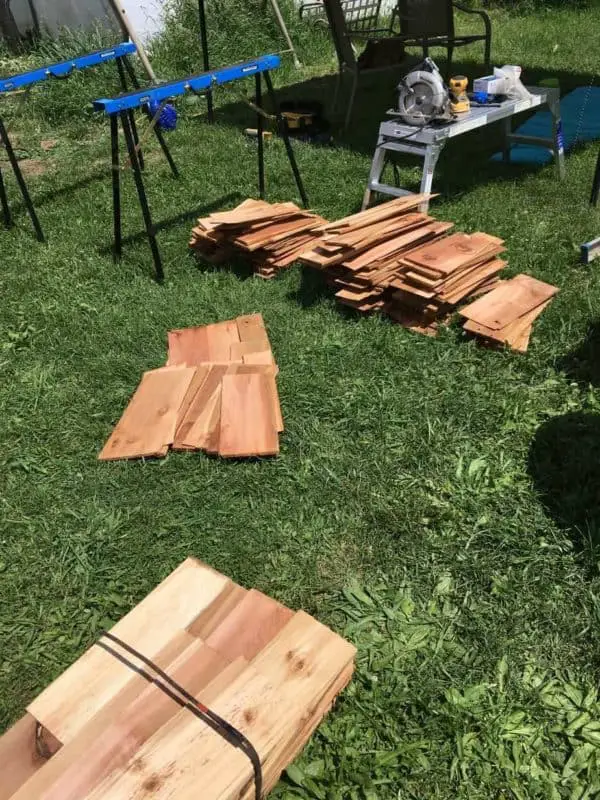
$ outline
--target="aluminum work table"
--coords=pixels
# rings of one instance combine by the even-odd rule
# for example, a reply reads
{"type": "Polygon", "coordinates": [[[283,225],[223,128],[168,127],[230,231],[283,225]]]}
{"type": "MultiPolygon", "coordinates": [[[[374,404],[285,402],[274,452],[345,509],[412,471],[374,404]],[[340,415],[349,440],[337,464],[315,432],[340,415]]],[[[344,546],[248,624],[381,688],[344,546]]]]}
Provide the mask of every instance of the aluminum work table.
{"type": "MultiPolygon", "coordinates": [[[[503,156],[505,161],[509,162],[511,145],[524,144],[536,145],[550,150],[554,155],[560,179],[564,178],[564,147],[560,109],[560,91],[554,88],[527,87],[532,96],[518,100],[506,100],[497,105],[472,105],[470,111],[457,116],[455,120],[439,123],[434,122],[420,127],[406,124],[393,111],[387,112],[391,118],[381,123],[375,152],[372,163],[367,188],[364,195],[362,209],[368,208],[374,192],[397,196],[403,196],[413,193],[405,189],[383,183],[381,179],[388,153],[393,152],[415,155],[424,159],[420,192],[429,194],[432,190],[435,168],[440,155],[447,141],[452,138],[499,121],[504,121],[505,137],[503,156]],[[552,115],[552,138],[544,138],[520,135],[512,131],[513,117],[520,113],[547,105],[552,115]]],[[[420,210],[426,211],[428,204],[424,204],[420,210]]]]}

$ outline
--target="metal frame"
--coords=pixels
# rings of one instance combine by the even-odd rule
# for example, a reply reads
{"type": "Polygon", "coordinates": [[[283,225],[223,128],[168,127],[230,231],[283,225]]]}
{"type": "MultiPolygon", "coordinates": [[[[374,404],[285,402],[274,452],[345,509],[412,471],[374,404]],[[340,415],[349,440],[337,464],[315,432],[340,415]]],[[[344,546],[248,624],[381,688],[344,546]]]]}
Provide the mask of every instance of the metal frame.
{"type": "Polygon", "coordinates": [[[600,194],[600,152],[597,159],[592,188],[590,200],[590,205],[597,206],[600,194]]]}
{"type": "Polygon", "coordinates": [[[421,18],[403,15],[400,10],[403,0],[398,1],[392,17],[392,29],[397,18],[400,25],[399,37],[403,42],[405,46],[416,46],[422,48],[424,57],[428,56],[430,47],[445,47],[447,51],[447,62],[446,66],[447,78],[450,74],[454,48],[463,46],[480,41],[484,41],[484,63],[485,67],[490,67],[492,29],[490,17],[485,11],[468,7],[452,0],[443,0],[446,4],[446,11],[445,30],[435,33],[421,34],[407,30],[403,32],[402,27],[410,28],[410,22],[420,22],[421,18]],[[463,34],[455,35],[454,16],[455,9],[465,13],[480,16],[484,24],[484,34],[463,34]]]}
{"type": "MultiPolygon", "coordinates": [[[[528,87],[532,97],[521,100],[508,100],[495,107],[476,107],[453,122],[436,125],[432,123],[421,128],[408,125],[398,118],[380,124],[378,140],[361,208],[368,208],[374,192],[386,194],[398,197],[411,194],[408,190],[382,183],[381,179],[388,153],[395,152],[415,155],[424,159],[420,192],[427,194],[431,193],[436,165],[443,148],[449,139],[500,120],[504,120],[505,130],[504,160],[508,163],[510,156],[510,145],[515,144],[532,144],[547,148],[554,154],[560,180],[565,176],[564,146],[560,113],[560,94],[558,89],[533,87],[528,87]],[[545,105],[549,107],[553,120],[553,131],[551,139],[527,136],[512,132],[512,118],[518,113],[545,105]]],[[[420,210],[426,211],[429,203],[423,203],[420,210]]],[[[389,114],[394,118],[394,111],[389,114]]]]}
{"type": "Polygon", "coordinates": [[[160,283],[164,278],[164,268],[156,237],[157,228],[153,221],[143,178],[143,167],[136,144],[136,137],[132,123],[133,109],[139,107],[147,108],[151,101],[163,102],[188,91],[210,91],[214,86],[253,75],[255,80],[255,91],[258,139],[257,149],[259,194],[262,199],[265,195],[265,178],[263,128],[266,114],[262,106],[262,83],[263,79],[285,146],[287,155],[301,199],[305,207],[309,204],[293,151],[285,119],[280,112],[269,69],[280,64],[279,57],[270,55],[242,63],[142,90],[127,93],[111,99],[96,100],[94,106],[108,115],[110,120],[113,197],[113,255],[115,260],[121,259],[123,247],[122,229],[119,139],[119,123],[123,131],[147,237],[152,254],[156,278],[160,283]]]}
{"type": "MultiPolygon", "coordinates": [[[[52,78],[65,79],[69,77],[77,70],[82,70],[112,61],[116,62],[120,84],[125,92],[128,88],[127,75],[133,86],[139,86],[133,68],[129,62],[128,56],[136,53],[136,46],[128,41],[111,48],[101,50],[72,59],[49,65],[0,80],[0,95],[22,90],[27,90],[34,85],[52,78]]],[[[2,117],[0,117],[0,144],[5,147],[10,165],[14,175],[38,241],[44,243],[46,239],[25,180],[2,117]]],[[[8,229],[14,225],[2,172],[0,167],[0,202],[4,226],[8,229]]],[[[137,145],[138,141],[137,130],[133,119],[133,135],[137,145]]]]}

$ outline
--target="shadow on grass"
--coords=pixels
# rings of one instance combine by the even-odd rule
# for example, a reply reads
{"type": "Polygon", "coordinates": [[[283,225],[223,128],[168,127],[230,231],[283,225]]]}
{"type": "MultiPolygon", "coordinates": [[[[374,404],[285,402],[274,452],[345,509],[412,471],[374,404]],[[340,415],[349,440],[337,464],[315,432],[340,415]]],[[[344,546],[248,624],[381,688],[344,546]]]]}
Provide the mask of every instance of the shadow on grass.
{"type": "MultiPolygon", "coordinates": [[[[243,199],[241,194],[237,192],[233,192],[223,196],[213,201],[192,208],[184,211],[178,214],[155,223],[153,225],[155,234],[175,226],[181,223],[193,220],[219,210],[231,203],[243,199]]],[[[144,228],[135,233],[122,238],[122,245],[125,246],[143,241],[147,239],[147,235],[144,228]]],[[[99,252],[103,255],[109,255],[113,253],[113,248],[112,244],[100,247],[99,252]]]]}
{"type": "Polygon", "coordinates": [[[600,547],[600,415],[586,412],[574,412],[548,420],[540,426],[531,444],[529,454],[529,472],[546,511],[559,525],[575,532],[575,545],[581,550],[600,547]]]}
{"type": "Polygon", "coordinates": [[[199,253],[193,254],[199,272],[210,273],[214,272],[227,273],[234,275],[240,280],[244,281],[250,278],[254,277],[254,267],[248,260],[243,257],[231,257],[221,262],[208,260],[199,253]]]}
{"type": "Polygon", "coordinates": [[[297,290],[288,294],[287,298],[297,303],[303,308],[309,308],[319,303],[324,299],[329,298],[333,298],[334,292],[327,282],[324,275],[317,270],[302,265],[300,285],[297,290]]]}
{"type": "MultiPolygon", "coordinates": [[[[566,356],[559,360],[557,367],[569,378],[584,386],[592,385],[598,387],[600,386],[600,318],[590,324],[583,342],[566,356]]],[[[600,495],[600,484],[597,491],[600,495]]]]}

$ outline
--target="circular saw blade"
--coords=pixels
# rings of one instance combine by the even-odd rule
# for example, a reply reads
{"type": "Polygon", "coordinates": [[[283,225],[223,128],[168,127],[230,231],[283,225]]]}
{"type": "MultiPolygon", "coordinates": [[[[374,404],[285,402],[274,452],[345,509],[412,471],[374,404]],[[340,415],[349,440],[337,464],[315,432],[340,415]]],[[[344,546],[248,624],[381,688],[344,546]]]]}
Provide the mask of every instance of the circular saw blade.
{"type": "Polygon", "coordinates": [[[442,81],[437,75],[422,71],[416,71],[406,76],[399,97],[399,112],[406,120],[415,123],[424,123],[436,117],[443,111],[447,98],[447,94],[442,81]]]}

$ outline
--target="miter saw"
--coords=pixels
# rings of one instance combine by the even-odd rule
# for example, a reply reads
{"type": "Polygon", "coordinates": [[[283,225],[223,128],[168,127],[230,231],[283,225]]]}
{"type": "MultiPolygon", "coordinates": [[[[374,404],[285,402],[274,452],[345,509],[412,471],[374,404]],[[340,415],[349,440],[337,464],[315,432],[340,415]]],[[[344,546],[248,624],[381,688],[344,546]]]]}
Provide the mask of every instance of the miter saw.
{"type": "Polygon", "coordinates": [[[398,85],[398,114],[404,122],[411,125],[422,126],[434,121],[449,121],[455,118],[452,99],[449,91],[438,68],[432,59],[427,57],[417,69],[407,74],[398,85]]]}

